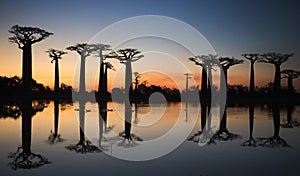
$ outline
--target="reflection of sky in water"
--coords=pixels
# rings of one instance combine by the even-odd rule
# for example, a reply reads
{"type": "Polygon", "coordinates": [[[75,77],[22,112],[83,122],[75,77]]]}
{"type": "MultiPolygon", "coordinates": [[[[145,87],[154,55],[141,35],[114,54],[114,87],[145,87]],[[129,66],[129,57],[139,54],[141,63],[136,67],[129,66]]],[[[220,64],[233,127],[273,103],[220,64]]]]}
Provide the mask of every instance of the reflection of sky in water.
{"type": "MultiPolygon", "coordinates": [[[[90,154],[84,155],[71,152],[64,148],[69,144],[74,144],[78,142],[79,138],[79,134],[78,123],[75,114],[77,113],[72,106],[68,105],[60,111],[59,132],[66,141],[53,145],[47,144],[47,139],[53,129],[53,102],[51,102],[48,107],[42,112],[37,113],[32,120],[32,143],[31,148],[33,152],[42,154],[52,161],[52,164],[28,171],[21,170],[14,172],[7,165],[11,160],[6,156],[10,152],[15,152],[21,144],[21,117],[15,120],[10,118],[0,119],[0,139],[1,143],[0,156],[0,170],[5,175],[28,174],[32,175],[47,174],[52,175],[65,173],[77,175],[88,173],[122,174],[127,173],[139,174],[141,171],[151,174],[158,174],[159,167],[159,174],[176,174],[181,175],[185,174],[192,175],[231,174],[247,175],[258,174],[279,175],[296,173],[300,149],[299,136],[300,128],[286,129],[280,128],[280,136],[287,141],[293,148],[286,148],[272,149],[259,147],[255,148],[243,147],[239,145],[249,137],[249,130],[248,107],[229,107],[227,110],[228,120],[227,127],[232,132],[241,135],[243,139],[238,139],[231,142],[219,142],[215,145],[200,147],[196,143],[190,142],[184,142],[178,149],[163,157],[155,160],[144,162],[125,162],[108,156],[102,153],[90,154]]],[[[160,136],[170,129],[176,121],[181,108],[185,108],[185,105],[175,103],[168,104],[163,118],[153,125],[149,127],[138,127],[133,123],[131,132],[141,137],[144,141],[160,136]]],[[[271,112],[266,106],[255,106],[254,137],[269,137],[273,135],[273,124],[271,112]]],[[[117,109],[117,111],[108,112],[108,126],[113,126],[113,131],[117,133],[124,131],[124,124],[119,114],[123,115],[122,105],[118,104],[114,107],[110,102],[107,109],[117,109]]],[[[86,114],[86,130],[91,130],[90,123],[97,114],[97,105],[88,102],[85,109],[92,110],[86,114]]],[[[146,105],[138,105],[139,109],[138,120],[142,122],[145,115],[151,111],[150,107],[146,105]]],[[[294,120],[300,120],[300,106],[295,106],[294,111],[292,115],[294,120]]],[[[281,111],[281,123],[285,123],[287,113],[285,107],[281,111]]],[[[193,132],[200,130],[200,119],[197,122],[193,132]]],[[[190,113],[187,120],[198,116],[190,113]]],[[[133,112],[132,120],[134,121],[135,117],[133,112]]],[[[190,104],[189,108],[193,109],[190,104]]],[[[185,116],[185,112],[181,115],[185,116]]],[[[162,108],[158,106],[156,108],[162,108]]]]}

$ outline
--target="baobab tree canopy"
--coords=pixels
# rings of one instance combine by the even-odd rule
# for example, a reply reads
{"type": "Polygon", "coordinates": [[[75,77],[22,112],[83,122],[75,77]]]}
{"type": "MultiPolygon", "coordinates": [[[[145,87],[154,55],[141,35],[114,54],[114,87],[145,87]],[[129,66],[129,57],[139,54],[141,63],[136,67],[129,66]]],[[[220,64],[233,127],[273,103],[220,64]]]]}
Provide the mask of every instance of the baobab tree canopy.
{"type": "Polygon", "coordinates": [[[218,62],[217,57],[219,56],[210,54],[208,55],[202,55],[189,58],[189,60],[193,62],[197,65],[204,66],[211,66],[211,67],[217,64],[218,62]]]}
{"type": "Polygon", "coordinates": [[[300,71],[290,70],[292,69],[288,69],[281,71],[281,74],[285,75],[281,78],[289,78],[294,79],[299,77],[300,75],[300,71]]]}
{"type": "Polygon", "coordinates": [[[259,62],[270,63],[276,65],[281,65],[282,63],[287,61],[289,57],[293,56],[295,54],[291,53],[293,54],[286,54],[271,52],[273,53],[268,53],[260,55],[261,57],[259,61],[259,62]]]}
{"type": "Polygon", "coordinates": [[[16,43],[20,49],[24,49],[22,48],[26,45],[31,45],[35,43],[39,42],[53,34],[54,33],[48,32],[46,31],[37,27],[24,27],[16,25],[15,25],[8,31],[14,35],[11,37],[9,37],[9,41],[13,43],[16,43]]]}
{"type": "Polygon", "coordinates": [[[259,60],[260,56],[261,55],[257,54],[253,53],[255,54],[242,54],[242,56],[254,63],[255,62],[259,60]]]}
{"type": "Polygon", "coordinates": [[[121,64],[122,63],[126,63],[126,61],[130,60],[132,62],[136,61],[145,56],[141,54],[141,51],[139,51],[136,49],[131,48],[127,48],[125,49],[120,49],[116,52],[112,52],[107,56],[105,57],[108,58],[115,58],[119,60],[121,64]]]}
{"type": "Polygon", "coordinates": [[[61,51],[56,49],[50,48],[50,49],[46,51],[48,53],[50,58],[52,58],[51,64],[52,62],[53,64],[54,59],[55,60],[61,59],[62,55],[67,54],[67,52],[61,51]]]}
{"type": "Polygon", "coordinates": [[[71,46],[67,47],[66,49],[71,51],[75,51],[79,54],[84,56],[85,57],[89,56],[98,49],[94,46],[96,45],[84,43],[78,43],[78,44],[71,46]]]}
{"type": "Polygon", "coordinates": [[[234,65],[243,63],[245,61],[237,59],[233,57],[229,58],[231,57],[220,57],[219,59],[221,66],[222,64],[223,69],[227,69],[234,65]]]}

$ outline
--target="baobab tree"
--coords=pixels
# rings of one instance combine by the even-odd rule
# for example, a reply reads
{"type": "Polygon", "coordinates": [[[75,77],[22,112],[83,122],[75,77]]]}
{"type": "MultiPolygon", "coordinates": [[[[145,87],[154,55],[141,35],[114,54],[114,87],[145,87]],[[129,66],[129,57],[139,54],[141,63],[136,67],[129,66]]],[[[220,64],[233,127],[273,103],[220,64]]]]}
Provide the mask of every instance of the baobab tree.
{"type": "Polygon", "coordinates": [[[258,138],[259,146],[270,148],[290,147],[292,146],[288,145],[286,141],[280,137],[279,133],[280,131],[280,106],[278,103],[274,102],[272,102],[272,111],[273,123],[274,133],[272,137],[264,138],[258,138]]]}
{"type": "Polygon", "coordinates": [[[19,46],[17,47],[22,50],[23,54],[22,59],[22,71],[23,89],[24,95],[29,95],[32,90],[32,45],[36,43],[40,42],[45,39],[54,34],[46,31],[37,27],[26,27],[15,25],[11,27],[11,29],[7,32],[9,32],[14,35],[13,36],[8,38],[10,42],[15,43],[19,46]]]}
{"type": "Polygon", "coordinates": [[[278,94],[280,90],[281,82],[281,72],[280,68],[282,63],[286,62],[289,58],[293,56],[293,54],[288,54],[276,53],[272,52],[274,53],[268,53],[260,55],[261,59],[260,57],[259,62],[262,62],[272,64],[275,66],[275,73],[273,87],[273,91],[274,95],[278,94]]]}
{"type": "Polygon", "coordinates": [[[217,65],[218,61],[217,59],[217,55],[214,55],[210,54],[208,55],[201,55],[190,58],[188,59],[196,64],[194,65],[198,65],[202,67],[201,84],[201,91],[203,95],[206,95],[211,88],[212,80],[212,75],[211,71],[213,68],[213,66],[217,65]]]}
{"type": "MultiPolygon", "coordinates": [[[[119,63],[125,64],[125,97],[127,98],[133,90],[132,85],[132,68],[131,63],[136,61],[144,57],[139,50],[131,48],[127,48],[123,49],[119,49],[118,51],[114,52],[114,51],[109,54],[106,58],[114,58],[119,60],[121,62],[119,63]]],[[[126,102],[129,103],[129,102],[130,101],[126,102]]]]}
{"type": "Polygon", "coordinates": [[[104,83],[103,81],[104,85],[104,90],[103,90],[105,93],[106,95],[108,91],[108,72],[109,68],[111,70],[115,70],[113,65],[109,62],[104,62],[103,64],[105,67],[104,71],[104,75],[103,79],[104,77],[104,83]]]}
{"type": "Polygon", "coordinates": [[[239,64],[241,64],[245,61],[237,59],[233,57],[229,58],[231,57],[220,57],[219,60],[222,67],[225,79],[225,83],[227,87],[228,83],[228,79],[227,81],[228,75],[227,77],[228,73],[228,69],[233,66],[239,64]]]}
{"type": "Polygon", "coordinates": [[[54,87],[54,91],[57,93],[59,90],[59,64],[58,60],[62,58],[62,55],[67,54],[67,52],[62,51],[51,48],[47,51],[46,51],[49,55],[50,58],[52,58],[51,63],[55,62],[55,76],[54,87]]]}
{"type": "Polygon", "coordinates": [[[99,69],[100,67],[99,74],[99,78],[98,89],[98,93],[103,94],[101,93],[105,93],[105,76],[104,78],[105,71],[104,64],[105,56],[107,56],[103,54],[103,52],[111,50],[110,48],[111,46],[106,44],[98,43],[100,44],[95,44],[94,46],[98,53],[99,53],[98,56],[100,60],[100,64],[99,69]]]}
{"type": "Polygon", "coordinates": [[[59,102],[58,100],[54,100],[54,128],[53,132],[51,129],[50,133],[51,133],[48,138],[48,142],[51,144],[55,144],[61,142],[65,141],[64,140],[58,132],[59,118],[59,102]]]}
{"type": "Polygon", "coordinates": [[[253,137],[254,121],[254,104],[250,103],[249,106],[249,139],[242,143],[241,146],[251,146],[256,147],[257,145],[256,146],[256,141],[253,137]]]}
{"type": "Polygon", "coordinates": [[[255,90],[255,82],[254,67],[255,62],[259,59],[259,54],[243,54],[241,55],[250,61],[250,91],[249,91],[252,96],[255,90]]]}
{"type": "Polygon", "coordinates": [[[300,71],[297,71],[289,69],[284,69],[286,70],[281,71],[281,74],[284,76],[281,78],[287,78],[288,80],[288,91],[289,93],[293,93],[294,92],[293,79],[295,79],[299,77],[300,75],[300,71]]]}
{"type": "Polygon", "coordinates": [[[131,63],[136,61],[144,57],[139,50],[131,48],[128,48],[124,49],[120,49],[116,52],[112,52],[106,57],[109,58],[113,58],[118,59],[121,63],[125,64],[125,112],[125,133],[124,140],[128,140],[131,141],[132,139],[130,133],[131,126],[132,112],[130,100],[130,93],[132,93],[132,68],[131,63]]]}
{"type": "Polygon", "coordinates": [[[99,149],[88,140],[86,139],[85,134],[85,115],[87,111],[86,112],[85,107],[86,101],[79,101],[79,110],[78,108],[79,114],[79,142],[75,144],[71,144],[67,146],[65,146],[65,148],[71,151],[75,151],[74,152],[83,154],[90,153],[98,153],[102,151],[99,149]]]}
{"type": "Polygon", "coordinates": [[[137,72],[132,73],[134,74],[135,78],[135,83],[134,81],[135,86],[135,90],[133,91],[137,92],[138,89],[139,79],[141,76],[142,75],[137,72]]]}
{"type": "MultiPolygon", "coordinates": [[[[243,60],[240,60],[233,57],[220,57],[219,59],[221,67],[222,67],[224,75],[225,80],[221,79],[221,85],[226,85],[226,88],[228,85],[228,80],[227,82],[228,74],[228,69],[233,66],[239,64],[243,63],[243,60]],[[225,83],[222,82],[223,81],[225,81],[225,83]]],[[[226,134],[226,139],[235,138],[239,137],[238,136],[234,134],[229,132],[227,129],[227,107],[225,107],[221,121],[220,125],[220,129],[219,130],[216,134],[215,137],[216,139],[220,139],[222,138],[221,136],[226,134]]],[[[225,137],[224,139],[221,140],[225,140],[225,137]]]]}
{"type": "Polygon", "coordinates": [[[86,92],[85,73],[85,68],[86,58],[95,52],[97,48],[96,49],[95,45],[84,43],[79,43],[75,45],[67,47],[66,49],[72,51],[76,51],[80,56],[80,63],[81,61],[80,68],[80,73],[79,88],[79,92],[83,93],[86,92]]]}
{"type": "Polygon", "coordinates": [[[37,154],[33,152],[31,148],[32,134],[32,119],[34,115],[38,112],[43,110],[45,108],[45,104],[43,102],[37,101],[39,102],[33,104],[31,98],[25,97],[22,101],[21,105],[22,119],[21,127],[22,135],[21,140],[22,138],[22,143],[21,147],[18,147],[17,151],[8,155],[8,157],[12,159],[13,161],[9,163],[10,167],[15,170],[20,169],[31,169],[40,167],[46,164],[50,164],[51,162],[45,157],[40,154],[37,154]]]}

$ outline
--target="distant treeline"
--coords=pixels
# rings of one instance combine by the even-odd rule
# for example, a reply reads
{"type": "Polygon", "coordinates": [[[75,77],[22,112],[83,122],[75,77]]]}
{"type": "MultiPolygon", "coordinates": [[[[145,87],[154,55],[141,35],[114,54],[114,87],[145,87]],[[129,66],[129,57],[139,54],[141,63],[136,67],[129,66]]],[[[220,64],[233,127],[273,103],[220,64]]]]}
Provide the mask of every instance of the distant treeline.
{"type": "MultiPolygon", "coordinates": [[[[176,88],[171,88],[164,86],[150,85],[148,86],[144,83],[140,83],[135,90],[130,89],[130,101],[143,102],[148,103],[149,98],[152,94],[156,92],[160,93],[164,96],[166,100],[170,102],[183,101],[187,100],[189,96],[199,95],[201,99],[201,97],[210,97],[207,95],[205,95],[199,91],[198,87],[191,87],[188,92],[184,91],[180,92],[180,90],[176,88]]],[[[232,98],[228,100],[240,100],[245,99],[246,102],[250,99],[257,99],[259,100],[264,99],[267,101],[273,97],[272,90],[273,84],[269,82],[267,85],[260,87],[255,87],[255,94],[250,95],[248,86],[241,85],[227,85],[227,96],[232,98]]],[[[49,87],[37,82],[36,80],[32,80],[32,84],[33,98],[36,99],[54,100],[55,99],[65,99],[72,100],[72,92],[74,92],[73,87],[62,83],[61,84],[57,93],[49,87]]],[[[22,80],[19,76],[8,77],[4,76],[0,76],[0,92],[1,100],[16,100],[22,96],[22,80]]],[[[124,89],[117,88],[113,88],[111,93],[107,91],[106,95],[105,100],[112,101],[123,101],[125,97],[124,96],[124,89]]],[[[299,93],[290,94],[287,88],[283,87],[280,89],[283,100],[285,98],[290,100],[295,99],[300,96],[299,93]]],[[[99,95],[94,91],[87,93],[93,96],[92,94],[96,94],[96,101],[104,99],[104,97],[99,95]]],[[[216,92],[217,87],[212,87],[212,92],[216,92]]]]}
{"type": "MultiPolygon", "coordinates": [[[[52,90],[51,90],[49,86],[44,86],[43,84],[39,83],[38,84],[36,80],[32,80],[32,86],[33,98],[36,99],[52,99],[56,98],[63,99],[71,99],[72,97],[72,87],[63,83],[61,84],[58,92],[57,93],[52,90]],[[59,94],[59,96],[56,95],[59,94]]],[[[9,77],[4,76],[0,76],[0,91],[1,99],[4,100],[14,100],[19,98],[22,97],[23,93],[22,88],[23,82],[21,78],[17,76],[9,77]]]]}

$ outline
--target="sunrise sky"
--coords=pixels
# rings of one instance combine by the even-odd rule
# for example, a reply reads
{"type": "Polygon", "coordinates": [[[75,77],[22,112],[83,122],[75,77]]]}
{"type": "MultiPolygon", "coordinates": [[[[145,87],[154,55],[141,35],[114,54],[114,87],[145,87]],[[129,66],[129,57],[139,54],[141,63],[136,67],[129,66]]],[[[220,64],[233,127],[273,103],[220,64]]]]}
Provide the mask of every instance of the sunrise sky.
{"type": "MultiPolygon", "coordinates": [[[[249,1],[238,0],[220,1],[213,0],[205,2],[200,0],[190,1],[169,1],[151,0],[145,1],[141,0],[137,1],[58,1],[54,0],[45,2],[29,0],[25,1],[0,1],[0,75],[12,76],[16,75],[21,76],[21,53],[16,44],[8,43],[8,30],[15,24],[23,26],[37,26],[55,34],[51,37],[33,46],[33,78],[40,82],[53,88],[54,65],[50,63],[51,60],[45,52],[48,48],[64,49],[69,46],[78,43],[90,41],[97,33],[109,25],[129,17],[145,15],[159,15],[171,17],[184,22],[196,29],[205,37],[217,53],[222,56],[233,56],[242,60],[241,53],[253,53],[278,52],[295,54],[290,60],[282,65],[282,69],[293,69],[300,70],[300,34],[300,19],[299,2],[290,0],[284,1],[261,1],[257,0],[249,1]]],[[[183,88],[173,83],[185,84],[184,71],[171,62],[173,56],[186,64],[184,64],[193,75],[197,85],[200,81],[200,68],[187,61],[188,55],[177,50],[175,46],[161,44],[161,47],[168,47],[175,50],[171,55],[152,53],[145,53],[145,57],[139,61],[133,63],[133,70],[142,73],[141,81],[147,80],[148,84],[156,84],[183,88]],[[160,59],[160,63],[153,63],[153,58],[160,59]],[[157,69],[162,70],[162,74],[156,73],[157,69]]],[[[60,81],[69,85],[73,85],[75,72],[79,57],[75,52],[69,52],[60,62],[60,81]]],[[[229,84],[243,84],[249,86],[249,63],[246,59],[244,64],[232,67],[229,71],[229,84]]],[[[259,63],[255,65],[256,86],[261,86],[273,81],[274,70],[273,65],[259,63]]],[[[111,71],[109,87],[123,87],[123,66],[117,62],[113,61],[117,71],[111,71]]],[[[95,89],[95,76],[87,79],[88,90],[95,89]]],[[[295,88],[300,91],[300,78],[294,81],[295,88]]],[[[97,65],[98,59],[91,56],[88,61],[97,65]]],[[[142,52],[146,45],[140,44],[141,47],[137,46],[142,52]]],[[[160,40],[152,40],[153,44],[160,40]]],[[[286,85],[285,79],[282,86],[286,85]]]]}

